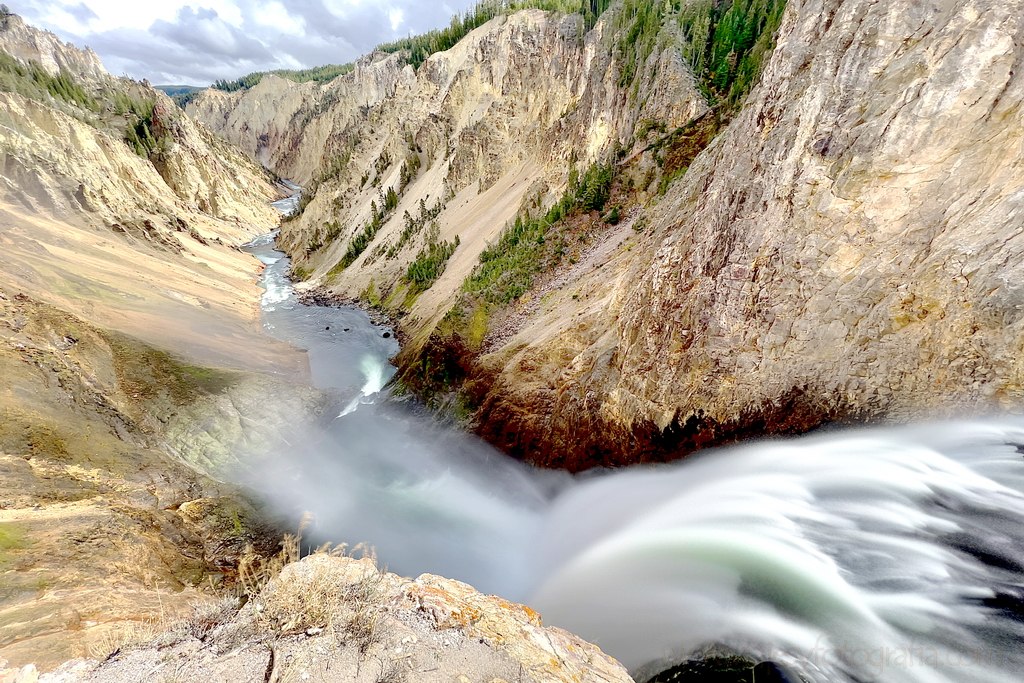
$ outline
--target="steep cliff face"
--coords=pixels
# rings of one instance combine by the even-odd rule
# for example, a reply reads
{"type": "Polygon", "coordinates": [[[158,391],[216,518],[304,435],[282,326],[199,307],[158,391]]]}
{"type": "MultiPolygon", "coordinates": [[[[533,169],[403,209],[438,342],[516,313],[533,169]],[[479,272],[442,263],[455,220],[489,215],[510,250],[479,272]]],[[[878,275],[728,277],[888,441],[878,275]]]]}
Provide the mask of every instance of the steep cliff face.
{"type": "Polygon", "coordinates": [[[545,204],[562,192],[573,164],[581,168],[602,158],[643,119],[680,126],[708,109],[674,46],[679,37],[664,35],[664,50],[652,50],[635,91],[620,82],[620,70],[612,55],[617,37],[604,20],[585,35],[581,17],[530,10],[495,19],[474,31],[452,49],[429,57],[417,72],[395,55],[373,54],[360,61],[353,72],[320,87],[267,77],[252,89],[229,94],[210,90],[189,104],[188,112],[277,171],[305,183],[311,199],[299,219],[285,224],[281,241],[296,259],[297,271],[334,293],[351,297],[373,290],[406,303],[410,330],[428,327],[449,309],[480,254],[526,203],[545,204]],[[454,241],[460,241],[441,278],[419,299],[401,284],[410,264],[427,244],[454,241]]]}
{"type": "Polygon", "coordinates": [[[40,68],[55,81],[38,86],[39,78],[19,77],[16,64],[5,65],[2,148],[4,152],[4,191],[10,203],[20,202],[37,211],[54,210],[66,216],[75,214],[112,223],[151,214],[171,222],[173,232],[176,217],[201,223],[213,218],[249,224],[237,236],[274,224],[276,216],[265,200],[274,193],[265,174],[242,156],[190,121],[162,94],[146,85],[115,78],[105,72],[95,53],[63,43],[52,34],[26,25],[18,15],[7,15],[0,27],[0,50],[18,61],[22,69],[40,68]],[[134,153],[125,140],[132,135],[144,145],[134,153]]]}
{"type": "Polygon", "coordinates": [[[0,19],[0,49],[20,60],[38,62],[51,76],[58,76],[62,70],[90,83],[100,83],[110,79],[99,58],[91,49],[82,49],[62,41],[52,33],[39,30],[25,23],[19,15],[8,14],[0,19]]]}
{"type": "Polygon", "coordinates": [[[275,224],[275,217],[267,203],[274,193],[266,178],[233,150],[181,116],[166,97],[155,102],[152,119],[153,129],[167,141],[167,149],[151,160],[134,153],[123,140],[41,102],[14,93],[1,93],[0,144],[4,154],[1,188],[7,205],[30,214],[48,214],[66,221],[104,226],[119,231],[132,231],[168,249],[181,250],[186,246],[174,233],[195,237],[189,231],[220,237],[238,245],[275,224]]]}
{"type": "MultiPolygon", "coordinates": [[[[0,279],[12,289],[25,288],[37,296],[93,321],[181,349],[201,341],[203,321],[214,336],[244,338],[256,318],[252,301],[257,297],[251,258],[232,248],[276,227],[279,218],[267,202],[278,194],[263,169],[187,118],[167,98],[147,85],[108,76],[93,54],[63,43],[51,34],[29,27],[17,15],[8,15],[0,29],[0,181],[0,216],[4,271],[0,279]],[[167,305],[193,321],[190,326],[161,322],[157,309],[167,305]]],[[[215,343],[206,345],[220,363],[237,353],[215,343]]]]}
{"type": "Polygon", "coordinates": [[[493,438],[513,448],[528,433],[551,464],[570,462],[577,443],[614,462],[663,455],[745,434],[797,430],[846,417],[904,418],[1016,408],[1021,400],[1022,303],[1016,273],[1020,263],[1024,139],[1021,135],[1024,43],[1020,4],[874,2],[791,2],[771,61],[742,113],[650,212],[651,231],[576,285],[588,303],[572,320],[564,317],[565,290],[490,362],[499,376],[484,406],[483,421],[493,438]]]}
{"type": "Polygon", "coordinates": [[[493,21],[413,72],[390,57],[369,57],[354,74],[321,88],[273,83],[240,95],[209,94],[195,105],[196,114],[229,138],[247,143],[311,184],[312,198],[302,217],[285,227],[285,239],[304,276],[338,294],[358,297],[402,315],[408,343],[400,360],[406,375],[443,374],[442,390],[461,383],[461,402],[482,434],[508,450],[546,465],[576,467],[664,458],[747,435],[800,431],[835,420],[916,417],[1014,408],[1022,397],[1020,299],[1015,274],[1021,251],[1022,99],[1020,3],[790,0],[758,85],[718,137],[684,59],[688,44],[666,24],[636,83],[622,86],[622,34],[614,35],[616,7],[584,36],[577,19],[531,11],[493,21]],[[603,223],[574,214],[559,234],[570,254],[495,305],[466,306],[467,277],[484,255],[516,212],[550,206],[565,186],[571,160],[581,169],[614,153],[616,218],[603,223]],[[454,250],[436,281],[419,293],[408,266],[432,244],[454,250]],[[307,101],[273,126],[247,111],[266,110],[274,87],[307,101]],[[317,157],[304,143],[328,150],[317,157]]]}
{"type": "Polygon", "coordinates": [[[216,440],[224,452],[251,435],[241,426],[238,409],[269,393],[294,393],[296,402],[315,412],[318,398],[240,369],[303,371],[303,358],[260,337],[257,316],[256,261],[236,247],[277,226],[277,216],[267,202],[278,194],[261,168],[191,121],[147,85],[109,77],[92,53],[76,49],[10,15],[0,24],[0,378],[0,659],[19,665],[32,661],[45,669],[102,647],[124,625],[178,613],[207,598],[201,589],[228,578],[247,541],[272,551],[281,537],[237,491],[216,481],[216,464],[191,457],[197,443],[216,440]]]}

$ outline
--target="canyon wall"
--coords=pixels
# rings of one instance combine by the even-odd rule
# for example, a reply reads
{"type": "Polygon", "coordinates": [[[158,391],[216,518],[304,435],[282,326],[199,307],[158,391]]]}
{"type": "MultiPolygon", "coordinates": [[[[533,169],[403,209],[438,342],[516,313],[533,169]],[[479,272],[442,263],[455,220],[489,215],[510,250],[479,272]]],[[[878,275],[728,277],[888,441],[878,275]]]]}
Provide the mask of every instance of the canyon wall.
{"type": "Polygon", "coordinates": [[[759,83],[711,145],[671,175],[663,163],[649,183],[659,152],[650,130],[691,130],[707,120],[707,105],[680,55],[686,41],[667,24],[632,88],[620,86],[621,36],[612,35],[615,6],[584,36],[578,18],[528,11],[492,21],[414,71],[392,56],[367,56],[354,73],[321,87],[269,79],[250,91],[200,97],[189,110],[221,134],[311,185],[312,199],[301,217],[284,228],[284,239],[310,285],[380,306],[401,317],[407,346],[399,360],[411,386],[428,383],[427,369],[451,379],[440,390],[459,389],[454,403],[489,440],[536,463],[574,468],[661,459],[743,436],[803,431],[831,421],[912,418],[1016,409],[1021,399],[1022,302],[1015,274],[1022,249],[1022,4],[978,0],[874,3],[863,0],[790,0],[759,83]],[[552,205],[569,177],[569,165],[615,159],[614,195],[625,216],[614,228],[591,219],[588,238],[569,245],[576,251],[510,302],[482,309],[465,308],[465,280],[517,211],[552,205]],[[428,208],[440,198],[440,241],[458,241],[445,271],[424,294],[410,294],[402,279],[418,245],[401,243],[403,223],[415,227],[421,198],[428,208]],[[399,203],[355,259],[344,257],[387,187],[400,188],[399,203]],[[423,162],[404,186],[401,167],[413,153],[423,162]],[[274,100],[287,103],[274,122],[265,117],[274,100]]]}
{"type": "Polygon", "coordinates": [[[144,84],[108,76],[93,53],[62,43],[53,35],[27,26],[18,15],[7,15],[0,27],[0,49],[4,60],[0,98],[0,216],[3,271],[1,282],[14,291],[23,290],[91,320],[175,349],[206,347],[207,357],[230,365],[232,356],[245,358],[223,341],[229,336],[258,355],[259,344],[243,342],[254,329],[256,288],[252,259],[235,247],[277,226],[278,216],[268,203],[279,194],[267,172],[182,114],[167,97],[144,84]],[[172,309],[193,322],[189,327],[162,321],[172,309]],[[221,343],[204,342],[204,337],[221,338],[221,343]],[[208,324],[210,334],[197,329],[208,324]]]}
{"type": "Polygon", "coordinates": [[[295,396],[296,413],[316,412],[318,398],[246,369],[277,370],[285,377],[305,372],[305,358],[262,337],[258,319],[257,261],[237,247],[276,227],[280,217],[268,204],[280,193],[265,170],[193,122],[148,85],[109,76],[93,53],[77,49],[9,14],[0,21],[0,389],[0,665],[35,663],[45,670],[70,658],[100,653],[139,624],[188,612],[194,603],[211,600],[207,589],[228,581],[247,543],[273,552],[281,534],[234,488],[217,481],[219,463],[189,459],[191,442],[218,441],[223,453],[252,435],[241,422],[240,411],[265,404],[264,395],[295,396]]]}
{"type": "Polygon", "coordinates": [[[430,240],[430,224],[437,224],[436,241],[461,240],[442,277],[418,298],[406,297],[407,331],[429,328],[448,310],[482,252],[525,205],[551,203],[565,188],[571,165],[583,167],[606,156],[643,119],[681,126],[709,109],[674,46],[679,38],[666,32],[664,49],[651,52],[635,92],[619,84],[620,72],[611,55],[615,37],[604,21],[585,34],[581,17],[529,10],[492,20],[471,33],[449,51],[431,55],[417,72],[396,54],[373,53],[357,63],[355,70],[324,85],[294,83],[270,75],[252,89],[229,93],[209,90],[188,104],[189,114],[256,157],[267,161],[276,172],[306,184],[310,199],[299,218],[284,225],[281,242],[295,259],[297,271],[337,295],[356,298],[370,289],[401,300],[400,281],[421,248],[430,240]],[[373,221],[375,209],[381,220],[371,244],[361,254],[345,259],[349,244],[373,221]],[[395,190],[397,204],[385,210],[387,190],[395,190]],[[341,273],[337,264],[350,261],[341,273]]]}
{"type": "Polygon", "coordinates": [[[574,283],[583,303],[574,317],[565,316],[572,292],[566,287],[490,361],[497,378],[484,402],[482,420],[494,440],[513,448],[522,433],[544,435],[534,452],[556,465],[581,441],[616,462],[667,454],[740,436],[807,429],[833,420],[874,418],[903,419],[1020,409],[1024,302],[1015,274],[1021,265],[1024,162],[1021,3],[947,2],[790,2],[774,54],[738,117],[649,211],[650,228],[631,249],[574,283]]]}

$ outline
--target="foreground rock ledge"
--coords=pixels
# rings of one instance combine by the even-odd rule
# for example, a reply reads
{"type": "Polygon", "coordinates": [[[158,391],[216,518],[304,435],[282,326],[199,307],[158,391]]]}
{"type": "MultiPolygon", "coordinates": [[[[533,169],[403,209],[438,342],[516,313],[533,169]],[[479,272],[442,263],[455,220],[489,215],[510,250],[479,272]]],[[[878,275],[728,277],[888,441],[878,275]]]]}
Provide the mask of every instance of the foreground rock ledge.
{"type": "Polygon", "coordinates": [[[622,665],[594,646],[561,629],[542,626],[540,616],[527,607],[482,594],[464,583],[427,574],[413,580],[378,570],[371,560],[316,554],[288,566],[239,612],[228,606],[207,608],[148,643],[119,651],[102,663],[83,661],[69,663],[38,680],[64,683],[154,680],[243,681],[430,681],[495,683],[499,681],[576,682],[633,681],[622,665]]]}

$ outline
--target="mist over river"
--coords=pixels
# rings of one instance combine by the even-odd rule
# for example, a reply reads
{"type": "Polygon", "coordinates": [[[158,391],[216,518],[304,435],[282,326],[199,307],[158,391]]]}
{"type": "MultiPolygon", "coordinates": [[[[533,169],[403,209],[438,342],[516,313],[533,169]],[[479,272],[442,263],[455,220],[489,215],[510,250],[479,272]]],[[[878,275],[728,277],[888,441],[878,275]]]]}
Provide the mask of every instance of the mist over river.
{"type": "Polygon", "coordinates": [[[267,235],[248,249],[264,263],[262,313],[267,333],[308,352],[313,384],[336,396],[336,405],[320,424],[290,431],[272,462],[249,471],[245,480],[286,513],[311,512],[317,539],[372,545],[387,568],[402,574],[439,573],[535,607],[546,620],[595,642],[636,673],[656,671],[712,644],[780,665],[782,679],[818,681],[1017,682],[1024,670],[1024,423],[1012,420],[852,430],[725,449],[675,464],[572,477],[565,473],[537,471],[502,455],[472,436],[445,428],[411,403],[390,399],[387,384],[395,371],[388,361],[398,348],[393,334],[357,309],[302,305],[287,278],[288,261],[267,235]]]}

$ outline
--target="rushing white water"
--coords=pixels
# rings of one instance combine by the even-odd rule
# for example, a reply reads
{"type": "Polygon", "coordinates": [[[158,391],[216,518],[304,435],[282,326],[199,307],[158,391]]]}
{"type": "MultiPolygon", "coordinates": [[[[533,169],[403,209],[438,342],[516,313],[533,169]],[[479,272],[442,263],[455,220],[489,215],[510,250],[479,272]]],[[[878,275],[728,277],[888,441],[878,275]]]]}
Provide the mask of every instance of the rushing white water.
{"type": "Polygon", "coordinates": [[[361,390],[360,395],[353,399],[338,416],[340,418],[353,413],[361,404],[372,403],[375,397],[381,393],[390,378],[391,373],[388,372],[388,366],[372,355],[368,354],[361,359],[360,369],[366,380],[361,390]]]}
{"type": "Polygon", "coordinates": [[[299,305],[285,277],[287,264],[268,242],[252,247],[266,264],[265,321],[270,332],[308,350],[316,386],[337,391],[340,409],[326,423],[292,438],[284,457],[251,472],[249,482],[285,510],[313,512],[320,539],[371,543],[391,569],[410,575],[429,570],[465,580],[482,589],[529,602],[550,622],[593,640],[636,672],[655,671],[714,644],[782,665],[793,680],[928,682],[1018,681],[1024,666],[1024,421],[966,422],[916,427],[846,431],[717,451],[673,465],[630,469],[581,477],[534,471],[508,459],[472,437],[444,428],[404,405],[385,400],[396,342],[358,310],[299,305]]]}
{"type": "Polygon", "coordinates": [[[294,213],[298,210],[302,193],[302,188],[287,180],[280,181],[285,187],[294,193],[290,196],[283,198],[272,203],[272,206],[284,215],[288,216],[294,213]]]}
{"type": "Polygon", "coordinates": [[[781,662],[810,680],[959,681],[1019,681],[1024,667],[1024,624],[1024,477],[1024,422],[1003,421],[852,431],[723,450],[671,466],[623,471],[582,484],[559,497],[543,521],[533,604],[550,620],[594,640],[634,669],[655,661],[674,661],[708,643],[723,643],[761,658],[781,662]]]}
{"type": "MultiPolygon", "coordinates": [[[[294,298],[294,291],[285,269],[278,268],[276,269],[266,269],[261,280],[264,291],[261,301],[262,308],[265,312],[274,311],[278,305],[294,298]]],[[[272,249],[279,231],[275,231],[257,238],[245,246],[266,266],[272,266],[281,261],[284,255],[272,249]]]]}

